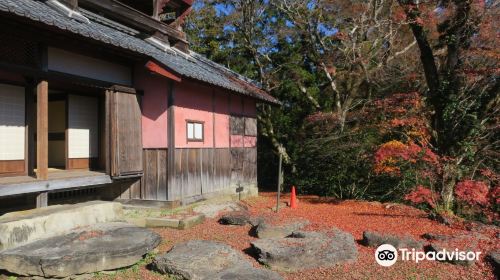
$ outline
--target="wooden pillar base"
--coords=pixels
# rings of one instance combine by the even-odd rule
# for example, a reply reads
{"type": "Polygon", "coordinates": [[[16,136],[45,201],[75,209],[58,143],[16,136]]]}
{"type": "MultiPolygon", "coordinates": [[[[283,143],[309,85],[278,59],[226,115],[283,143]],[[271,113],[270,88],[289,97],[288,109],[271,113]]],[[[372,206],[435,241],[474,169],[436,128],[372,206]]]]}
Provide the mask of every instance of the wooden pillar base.
{"type": "Polygon", "coordinates": [[[37,194],[36,199],[36,207],[39,208],[47,207],[48,205],[48,192],[44,192],[37,194]]]}

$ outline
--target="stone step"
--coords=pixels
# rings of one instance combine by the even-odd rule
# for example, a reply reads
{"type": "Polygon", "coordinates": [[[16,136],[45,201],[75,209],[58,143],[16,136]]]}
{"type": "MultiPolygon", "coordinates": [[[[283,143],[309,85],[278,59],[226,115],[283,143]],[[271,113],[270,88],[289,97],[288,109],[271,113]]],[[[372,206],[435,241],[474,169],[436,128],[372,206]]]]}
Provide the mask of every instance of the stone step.
{"type": "Polygon", "coordinates": [[[0,216],[0,251],[23,245],[36,240],[53,237],[64,233],[75,228],[87,226],[95,224],[123,220],[123,213],[122,204],[115,202],[92,201],[88,202],[70,205],[57,205],[25,211],[13,212],[0,216]]]}
{"type": "Polygon", "coordinates": [[[73,230],[59,236],[38,240],[22,246],[5,250],[0,252],[0,270],[5,270],[13,274],[30,277],[63,278],[75,275],[86,274],[131,266],[141,260],[143,256],[158,246],[162,238],[151,230],[120,222],[97,224],[73,230]]]}

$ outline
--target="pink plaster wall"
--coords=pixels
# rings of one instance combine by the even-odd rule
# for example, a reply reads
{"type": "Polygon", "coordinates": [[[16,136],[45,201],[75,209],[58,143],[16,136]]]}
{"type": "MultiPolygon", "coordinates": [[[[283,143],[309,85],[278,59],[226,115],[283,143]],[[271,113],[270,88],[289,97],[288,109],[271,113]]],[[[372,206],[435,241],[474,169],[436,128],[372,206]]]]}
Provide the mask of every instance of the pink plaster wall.
{"type": "Polygon", "coordinates": [[[183,81],[183,82],[176,84],[174,101],[175,107],[174,111],[175,117],[175,146],[178,148],[194,148],[213,147],[213,117],[212,88],[196,83],[183,81]],[[204,123],[204,141],[200,142],[188,141],[187,139],[186,124],[188,120],[202,122],[204,123]]]}
{"type": "Polygon", "coordinates": [[[257,145],[257,137],[249,136],[244,136],[243,143],[244,141],[244,147],[256,147],[257,145]]]}
{"type": "Polygon", "coordinates": [[[225,148],[229,147],[230,138],[229,123],[229,97],[230,93],[226,92],[216,91],[215,98],[215,133],[216,131],[215,145],[214,146],[218,148],[225,148]]]}
{"type": "MultiPolygon", "coordinates": [[[[239,96],[232,93],[187,80],[181,82],[174,84],[174,101],[175,141],[176,148],[205,148],[214,147],[218,148],[239,147],[256,147],[256,137],[242,136],[230,136],[229,121],[231,114],[256,117],[256,100],[239,96]],[[187,120],[204,122],[204,138],[203,142],[195,141],[187,141],[187,120]]],[[[145,91],[142,100],[142,110],[143,148],[168,148],[167,132],[168,86],[168,79],[150,73],[138,67],[135,72],[135,88],[145,91]]]]}
{"type": "Polygon", "coordinates": [[[256,137],[240,136],[230,136],[229,121],[231,114],[252,116],[256,117],[256,102],[252,99],[241,97],[232,93],[194,82],[184,81],[176,85],[175,92],[175,107],[174,111],[175,119],[175,146],[178,148],[193,148],[214,147],[218,148],[239,147],[256,147],[256,137]],[[186,123],[188,120],[204,122],[204,141],[200,142],[188,141],[186,133],[186,123]]]}
{"type": "Polygon", "coordinates": [[[142,124],[143,148],[167,148],[168,144],[167,131],[167,120],[168,98],[168,79],[155,74],[151,74],[141,67],[136,69],[134,74],[135,88],[144,91],[144,95],[142,98],[142,124]]]}
{"type": "Polygon", "coordinates": [[[256,117],[257,114],[256,109],[256,101],[253,99],[248,98],[244,98],[243,107],[243,111],[244,115],[254,117],[256,117]]]}
{"type": "Polygon", "coordinates": [[[253,99],[236,95],[231,95],[230,100],[230,112],[233,114],[238,115],[242,115],[252,117],[256,117],[257,114],[256,109],[256,101],[253,99]]]}
{"type": "Polygon", "coordinates": [[[243,108],[242,97],[237,95],[231,95],[230,100],[230,113],[235,114],[240,114],[243,112],[243,108]]]}
{"type": "Polygon", "coordinates": [[[257,138],[252,136],[233,135],[232,134],[230,138],[231,142],[231,147],[256,147],[257,143],[257,138]]]}
{"type": "Polygon", "coordinates": [[[238,135],[231,135],[230,139],[231,141],[231,147],[244,147],[244,136],[238,135]]]}

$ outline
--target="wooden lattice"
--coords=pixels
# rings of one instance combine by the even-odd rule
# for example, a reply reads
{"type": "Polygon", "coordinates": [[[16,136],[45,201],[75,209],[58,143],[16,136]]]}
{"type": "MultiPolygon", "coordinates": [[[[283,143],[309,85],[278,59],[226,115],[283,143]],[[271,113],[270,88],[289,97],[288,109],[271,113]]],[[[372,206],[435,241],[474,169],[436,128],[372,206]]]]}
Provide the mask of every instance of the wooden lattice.
{"type": "Polygon", "coordinates": [[[17,65],[29,67],[37,67],[37,46],[35,42],[20,37],[16,37],[9,35],[3,34],[1,39],[3,40],[0,44],[0,63],[14,64],[17,65]]]}

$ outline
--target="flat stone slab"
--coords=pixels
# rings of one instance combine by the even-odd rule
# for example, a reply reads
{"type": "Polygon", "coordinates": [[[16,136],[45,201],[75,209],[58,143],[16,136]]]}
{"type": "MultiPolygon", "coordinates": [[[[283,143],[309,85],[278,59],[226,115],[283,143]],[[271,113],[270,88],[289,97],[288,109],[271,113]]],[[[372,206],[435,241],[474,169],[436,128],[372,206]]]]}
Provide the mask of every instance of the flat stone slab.
{"type": "Polygon", "coordinates": [[[194,226],[201,224],[205,221],[205,215],[201,214],[196,215],[187,217],[186,217],[179,221],[179,224],[178,229],[188,229],[193,227],[194,226]]]}
{"type": "Polygon", "coordinates": [[[355,241],[351,234],[336,229],[328,232],[311,232],[299,231],[286,238],[268,238],[255,240],[251,244],[258,254],[258,261],[276,270],[287,271],[297,271],[303,269],[326,267],[331,267],[341,263],[350,262],[357,260],[358,253],[355,241]]]}
{"type": "Polygon", "coordinates": [[[366,246],[373,247],[377,247],[383,244],[388,244],[393,245],[396,249],[405,248],[411,248],[420,249],[423,247],[424,243],[416,240],[410,237],[402,237],[374,232],[369,231],[365,231],[363,234],[363,238],[362,243],[366,246]]]}
{"type": "Polygon", "coordinates": [[[179,219],[167,218],[158,218],[148,217],[146,218],[145,219],[145,226],[148,227],[162,227],[175,228],[179,228],[180,221],[179,219]]]}
{"type": "Polygon", "coordinates": [[[15,248],[10,249],[0,252],[0,268],[17,275],[26,276],[37,276],[49,278],[62,278],[74,275],[92,273],[107,270],[112,270],[133,265],[140,260],[147,253],[159,245],[161,237],[157,234],[147,229],[124,223],[106,223],[91,226],[72,231],[63,235],[40,240],[15,248]]]}
{"type": "Polygon", "coordinates": [[[141,217],[135,218],[125,217],[124,220],[124,222],[135,225],[135,226],[142,227],[146,227],[146,218],[141,217]]]}
{"type": "Polygon", "coordinates": [[[286,237],[290,235],[295,231],[297,231],[310,224],[308,220],[302,220],[304,221],[299,221],[292,223],[281,225],[271,225],[263,221],[257,225],[255,230],[257,237],[262,238],[282,238],[286,237]]]}
{"type": "Polygon", "coordinates": [[[0,251],[22,245],[40,239],[52,237],[64,233],[77,227],[87,226],[98,223],[117,221],[123,219],[123,210],[120,203],[112,202],[92,201],[71,205],[57,205],[25,211],[14,212],[8,213],[0,217],[0,251]]]}
{"type": "Polygon", "coordinates": [[[239,203],[235,202],[220,202],[218,203],[209,203],[200,205],[193,208],[193,211],[197,213],[204,214],[206,217],[211,218],[216,218],[221,212],[225,212],[242,211],[247,210],[244,206],[239,203]]]}
{"type": "Polygon", "coordinates": [[[156,257],[153,263],[153,269],[163,274],[171,275],[180,279],[198,280],[227,279],[255,280],[259,279],[266,280],[278,280],[283,278],[276,273],[268,270],[254,268],[250,262],[238,251],[223,243],[214,241],[193,240],[183,243],[177,244],[167,253],[156,257]]]}

